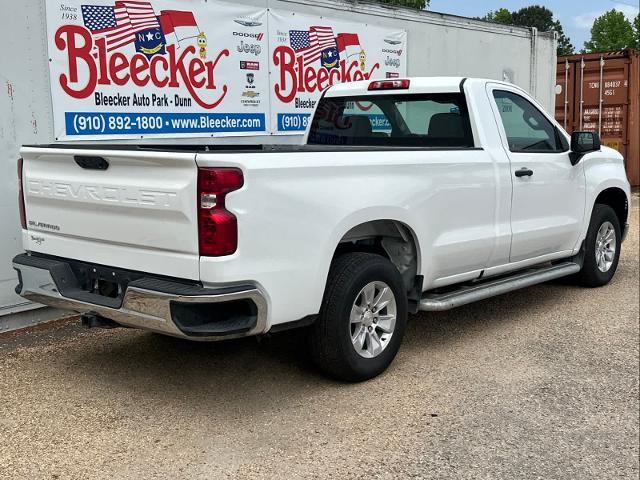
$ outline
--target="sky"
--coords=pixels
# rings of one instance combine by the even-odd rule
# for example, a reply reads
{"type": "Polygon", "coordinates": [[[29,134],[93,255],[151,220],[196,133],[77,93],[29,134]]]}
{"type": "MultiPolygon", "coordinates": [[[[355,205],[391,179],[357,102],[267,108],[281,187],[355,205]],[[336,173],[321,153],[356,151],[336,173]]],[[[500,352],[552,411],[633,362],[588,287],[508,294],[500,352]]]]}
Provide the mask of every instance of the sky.
{"type": "Polygon", "coordinates": [[[603,13],[614,8],[623,12],[631,19],[635,17],[639,11],[640,0],[511,0],[431,0],[429,10],[439,12],[472,17],[485,15],[489,11],[496,10],[503,7],[512,11],[534,4],[542,5],[550,9],[561,23],[565,33],[570,39],[574,47],[578,52],[583,46],[584,42],[590,38],[590,30],[594,19],[603,13]]]}

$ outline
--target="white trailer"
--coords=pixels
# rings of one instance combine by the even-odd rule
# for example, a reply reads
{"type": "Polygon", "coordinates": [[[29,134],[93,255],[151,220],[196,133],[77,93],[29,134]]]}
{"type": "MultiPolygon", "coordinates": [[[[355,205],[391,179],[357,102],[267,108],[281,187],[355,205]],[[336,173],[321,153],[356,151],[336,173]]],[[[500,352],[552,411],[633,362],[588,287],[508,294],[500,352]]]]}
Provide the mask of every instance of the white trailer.
{"type": "MultiPolygon", "coordinates": [[[[554,32],[542,33],[532,29],[506,26],[452,15],[394,7],[366,2],[351,2],[336,0],[238,0],[233,5],[273,10],[290,15],[306,15],[361,24],[363,32],[368,26],[406,31],[407,76],[462,76],[490,78],[514,83],[530,92],[549,112],[553,109],[556,68],[556,38],[554,32]]],[[[50,71],[50,41],[47,30],[47,8],[59,11],[65,6],[58,2],[39,0],[24,0],[18,8],[9,2],[0,3],[0,41],[4,49],[0,59],[0,79],[2,83],[0,98],[0,237],[0,316],[36,307],[15,294],[16,276],[11,264],[11,258],[21,251],[21,233],[17,202],[18,188],[16,165],[19,147],[24,144],[44,144],[56,142],[50,71]]],[[[294,135],[252,135],[196,139],[192,138],[170,139],[132,139],[110,140],[110,143],[169,142],[200,143],[205,141],[219,143],[300,143],[303,131],[294,135]]],[[[215,1],[183,0],[178,4],[183,8],[187,6],[202,9],[219,7],[215,1]]],[[[0,331],[7,328],[7,317],[0,321],[0,331]]]]}

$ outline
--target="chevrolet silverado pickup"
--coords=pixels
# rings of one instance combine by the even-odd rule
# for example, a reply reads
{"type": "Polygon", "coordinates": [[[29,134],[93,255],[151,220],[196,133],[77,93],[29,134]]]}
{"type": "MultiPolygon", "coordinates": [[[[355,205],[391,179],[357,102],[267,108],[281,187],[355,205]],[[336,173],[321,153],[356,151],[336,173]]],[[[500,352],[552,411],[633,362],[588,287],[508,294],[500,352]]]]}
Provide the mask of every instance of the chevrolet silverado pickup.
{"type": "Polygon", "coordinates": [[[262,334],[303,326],[311,355],[321,370],[345,381],[359,381],[378,375],[391,363],[400,347],[409,313],[444,310],[564,276],[587,288],[607,284],[615,273],[627,225],[630,190],[620,153],[601,145],[597,134],[577,131],[570,137],[532,97],[516,86],[491,80],[438,77],[351,82],[330,87],[321,96],[301,146],[188,146],[56,145],[23,147],[18,165],[24,252],[12,260],[20,281],[15,291],[30,300],[83,313],[83,321],[90,326],[128,326],[193,340],[214,340],[262,334]]]}

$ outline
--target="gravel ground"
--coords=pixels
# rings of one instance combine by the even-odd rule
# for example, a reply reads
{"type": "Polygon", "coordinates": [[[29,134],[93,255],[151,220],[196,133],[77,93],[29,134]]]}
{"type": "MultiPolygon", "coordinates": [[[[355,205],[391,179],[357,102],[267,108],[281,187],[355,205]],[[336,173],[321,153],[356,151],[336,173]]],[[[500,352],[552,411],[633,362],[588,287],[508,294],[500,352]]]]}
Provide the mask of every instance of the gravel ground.
{"type": "Polygon", "coordinates": [[[575,479],[638,478],[639,472],[639,307],[638,210],[636,197],[630,236],[624,246],[618,273],[611,285],[593,291],[559,283],[542,285],[444,313],[413,316],[402,348],[392,367],[381,377],[359,385],[340,384],[321,377],[300,357],[296,334],[281,334],[257,342],[253,339],[214,344],[197,344],[132,330],[83,330],[73,321],[24,334],[0,336],[0,478],[407,478],[575,479]]]}

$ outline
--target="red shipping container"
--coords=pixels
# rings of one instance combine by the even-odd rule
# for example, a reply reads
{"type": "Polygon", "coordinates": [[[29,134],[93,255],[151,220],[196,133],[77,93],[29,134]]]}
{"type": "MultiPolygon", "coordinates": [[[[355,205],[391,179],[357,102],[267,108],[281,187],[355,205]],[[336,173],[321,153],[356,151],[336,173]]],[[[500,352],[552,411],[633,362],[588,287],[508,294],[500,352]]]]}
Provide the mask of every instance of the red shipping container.
{"type": "Polygon", "coordinates": [[[603,144],[617,150],[624,156],[627,175],[632,186],[640,186],[640,53],[632,50],[617,52],[593,53],[558,57],[556,89],[555,116],[568,132],[579,131],[590,131],[599,133],[603,144]]]}

